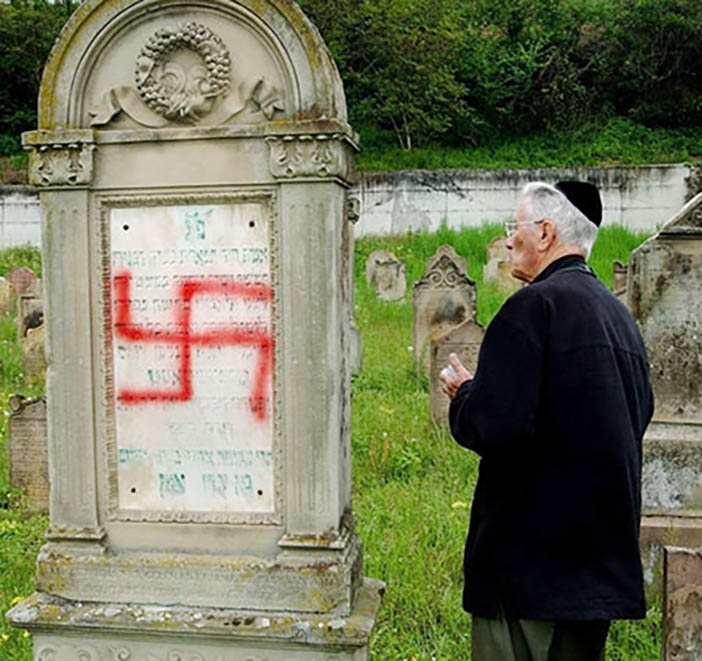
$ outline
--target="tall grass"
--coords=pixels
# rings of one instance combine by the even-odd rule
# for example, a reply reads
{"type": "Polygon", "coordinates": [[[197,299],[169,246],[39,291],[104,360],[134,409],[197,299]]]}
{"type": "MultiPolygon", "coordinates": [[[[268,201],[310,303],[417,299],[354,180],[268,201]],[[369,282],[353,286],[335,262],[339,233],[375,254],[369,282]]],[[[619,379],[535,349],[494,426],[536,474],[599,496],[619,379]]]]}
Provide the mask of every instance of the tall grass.
{"type": "MultiPolygon", "coordinates": [[[[498,223],[475,229],[450,230],[445,227],[433,234],[419,233],[400,237],[364,238],[356,243],[356,319],[364,334],[363,369],[352,382],[353,501],[359,534],[364,544],[364,574],[384,580],[388,588],[372,639],[371,656],[376,661],[458,661],[470,659],[470,617],[461,611],[461,568],[463,545],[478,468],[478,457],[454,444],[445,426],[435,424],[429,415],[427,384],[413,375],[412,314],[409,292],[403,303],[379,302],[364,280],[365,259],[376,248],[391,250],[405,262],[409,284],[421,277],[427,260],[443,242],[450,244],[467,260],[469,276],[478,284],[478,320],[487,325],[506,296],[483,285],[482,274],[487,242],[502,231],[498,223]]],[[[20,347],[14,335],[14,319],[0,319],[0,405],[4,414],[0,418],[0,610],[6,611],[16,598],[33,591],[34,562],[48,520],[31,512],[8,482],[7,437],[8,397],[16,391],[35,396],[40,388],[26,386],[22,373],[20,347]]],[[[646,621],[615,623],[607,647],[607,661],[652,661],[660,656],[660,604],[652,604],[646,621]]],[[[611,285],[611,259],[628,260],[629,251],[646,237],[613,228],[604,228],[598,240],[591,262],[604,281],[611,285]]],[[[0,619],[0,660],[25,661],[31,660],[31,638],[0,619]]],[[[23,258],[36,268],[37,252],[0,254],[0,274],[23,258]]]]}

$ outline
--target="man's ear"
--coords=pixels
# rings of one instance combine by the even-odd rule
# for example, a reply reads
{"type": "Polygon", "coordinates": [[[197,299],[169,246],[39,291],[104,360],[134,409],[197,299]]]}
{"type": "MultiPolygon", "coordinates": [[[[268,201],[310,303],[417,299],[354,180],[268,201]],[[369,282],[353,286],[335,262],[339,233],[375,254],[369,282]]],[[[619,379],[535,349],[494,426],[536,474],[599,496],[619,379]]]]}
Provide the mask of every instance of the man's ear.
{"type": "Polygon", "coordinates": [[[549,250],[555,241],[556,239],[556,229],[554,224],[550,219],[546,219],[540,224],[541,234],[539,241],[539,248],[545,251],[549,250]]]}

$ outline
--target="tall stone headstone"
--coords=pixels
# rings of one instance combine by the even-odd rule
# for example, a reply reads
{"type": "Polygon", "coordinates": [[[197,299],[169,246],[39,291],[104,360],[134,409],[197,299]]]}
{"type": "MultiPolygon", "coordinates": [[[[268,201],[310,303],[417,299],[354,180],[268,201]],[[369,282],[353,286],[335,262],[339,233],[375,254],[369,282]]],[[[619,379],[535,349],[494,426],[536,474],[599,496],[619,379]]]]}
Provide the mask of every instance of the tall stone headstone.
{"type": "Polygon", "coordinates": [[[466,275],[466,261],[459,256],[451,246],[442,245],[428,261],[426,271],[422,278],[413,284],[413,326],[415,369],[417,374],[429,374],[430,342],[432,338],[437,338],[467,320],[475,319],[476,311],[476,291],[474,282],[466,275]]]}
{"type": "Polygon", "coordinates": [[[449,363],[449,355],[454,352],[469,372],[474,373],[477,367],[478,356],[484,333],[483,327],[473,320],[467,320],[439,337],[431,340],[429,381],[430,385],[430,411],[435,421],[439,423],[447,423],[447,418],[450,399],[443,393],[439,374],[449,363]]]}
{"type": "Polygon", "coordinates": [[[664,573],[663,632],[662,657],[664,661],[698,661],[702,648],[702,548],[695,549],[667,546],[664,549],[664,573]]]}
{"type": "Polygon", "coordinates": [[[644,438],[642,543],[650,579],[655,575],[654,566],[660,564],[662,543],[690,546],[702,545],[702,384],[699,374],[702,363],[702,195],[698,195],[689,202],[652,237],[633,252],[629,261],[629,281],[628,304],[639,325],[646,345],[651,366],[651,378],[655,399],[655,412],[644,438]]]}
{"type": "Polygon", "coordinates": [[[11,415],[9,421],[9,446],[10,484],[24,489],[28,503],[31,507],[41,511],[49,511],[49,486],[47,444],[47,419],[45,398],[28,399],[18,394],[10,398],[11,415]]]}
{"type": "Polygon", "coordinates": [[[10,620],[33,632],[36,658],[94,658],[215,660],[220,659],[364,659],[383,586],[362,577],[362,555],[351,512],[349,310],[352,306],[347,191],[352,179],[355,135],[348,124],[340,75],[318,33],[295,3],[284,0],[216,0],[187,4],[174,0],[92,0],[82,3],[62,33],[45,69],[39,101],[39,130],[24,135],[33,183],[40,188],[43,222],[51,499],[50,529],[37,563],[37,593],[9,611],[10,620]]]}

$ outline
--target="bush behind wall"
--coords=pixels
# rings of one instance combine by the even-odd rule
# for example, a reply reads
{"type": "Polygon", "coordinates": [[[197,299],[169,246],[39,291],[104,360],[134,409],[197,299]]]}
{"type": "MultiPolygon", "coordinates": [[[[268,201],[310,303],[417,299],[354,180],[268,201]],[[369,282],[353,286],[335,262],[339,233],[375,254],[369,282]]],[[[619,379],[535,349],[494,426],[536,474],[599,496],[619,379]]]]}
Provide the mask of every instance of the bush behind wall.
{"type": "MultiPolygon", "coordinates": [[[[697,0],[471,0],[300,0],[300,4],[319,28],[339,66],[344,81],[352,123],[360,131],[366,148],[381,150],[390,147],[412,148],[417,146],[462,147],[492,140],[572,127],[617,116],[654,127],[702,126],[702,69],[697,65],[702,47],[702,3],[697,0]]],[[[41,72],[53,42],[75,3],[49,4],[40,0],[13,0],[10,5],[0,5],[0,155],[18,151],[20,131],[34,129],[41,72]]]]}

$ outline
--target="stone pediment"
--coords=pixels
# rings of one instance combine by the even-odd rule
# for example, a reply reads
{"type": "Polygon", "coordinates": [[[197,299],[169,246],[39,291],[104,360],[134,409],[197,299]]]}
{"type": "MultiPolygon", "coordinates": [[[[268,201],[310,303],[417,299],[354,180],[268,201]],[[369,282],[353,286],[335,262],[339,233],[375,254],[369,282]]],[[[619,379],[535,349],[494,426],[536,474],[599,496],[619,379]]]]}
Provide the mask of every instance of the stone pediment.
{"type": "Polygon", "coordinates": [[[702,237],[702,192],[687,202],[673,217],[668,220],[660,230],[659,235],[664,236],[679,236],[699,238],[702,237]]]}
{"type": "Polygon", "coordinates": [[[454,288],[466,285],[476,285],[466,274],[466,261],[456,253],[453,247],[443,244],[428,261],[427,268],[423,277],[413,285],[413,289],[431,289],[454,288]]]}

